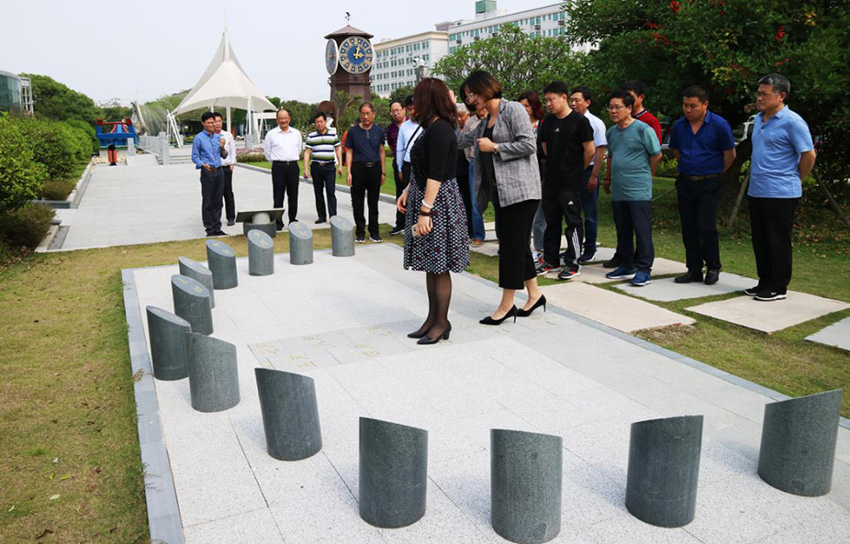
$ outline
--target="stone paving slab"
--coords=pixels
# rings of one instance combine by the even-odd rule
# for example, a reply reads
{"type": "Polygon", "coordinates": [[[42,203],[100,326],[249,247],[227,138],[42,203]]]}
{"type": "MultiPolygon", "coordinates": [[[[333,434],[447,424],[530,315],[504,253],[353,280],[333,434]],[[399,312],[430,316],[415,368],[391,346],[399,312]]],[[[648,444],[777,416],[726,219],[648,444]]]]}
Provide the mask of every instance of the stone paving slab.
{"type": "Polygon", "coordinates": [[[827,327],[816,333],[805,338],[805,340],[836,347],[850,352],[850,316],[834,324],[827,327]]]}
{"type": "Polygon", "coordinates": [[[617,285],[616,287],[636,296],[648,300],[665,302],[725,294],[741,291],[756,284],[757,280],[738,275],[721,272],[719,281],[715,284],[710,286],[701,283],[675,284],[674,278],[654,279],[652,283],[639,289],[627,284],[617,285]]]}
{"type": "Polygon", "coordinates": [[[569,311],[624,332],[633,332],[638,330],[676,325],[689,325],[695,323],[693,319],[639,300],[590,285],[577,282],[572,282],[561,285],[541,287],[541,289],[547,297],[547,301],[569,311]]]}
{"type": "MultiPolygon", "coordinates": [[[[465,274],[453,276],[452,339],[434,346],[418,346],[403,335],[424,319],[424,274],[403,271],[399,247],[387,244],[358,247],[356,257],[340,259],[320,250],[311,266],[290,266],[287,255],[278,254],[275,276],[249,277],[247,259],[238,259],[239,288],[217,292],[214,336],[237,345],[241,403],[230,410],[208,415],[191,410],[187,381],[153,382],[187,543],[198,544],[225,542],[472,542],[504,542],[489,526],[489,429],[495,427],[561,434],[564,438],[563,525],[558,543],[751,543],[798,531],[810,519],[837,529],[850,524],[850,466],[839,456],[832,494],[813,499],[778,493],[755,477],[761,408],[770,398],[732,384],[717,371],[707,372],[687,365],[616,332],[554,309],[496,327],[481,327],[476,321],[497,303],[501,292],[495,285],[465,274]],[[635,520],[624,508],[629,425],[643,418],[701,413],[706,417],[696,522],[682,529],[658,529],[635,520]],[[358,417],[378,417],[429,430],[428,511],[414,526],[395,530],[375,529],[358,516],[358,417]],[[295,370],[315,379],[324,446],[319,454],[302,462],[280,462],[266,454],[254,369],[258,366],[295,370]],[[325,351],[335,364],[294,369],[292,361],[273,358],[299,351],[325,351]]],[[[138,296],[136,327],[147,327],[140,314],[148,303],[170,309],[170,277],[177,265],[131,270],[138,296]]],[[[556,288],[591,289],[616,297],[605,307],[619,311],[622,298],[644,305],[648,303],[587,285],[571,284],[556,288]]],[[[814,533],[805,544],[834,543],[837,530],[814,533]]],[[[850,430],[839,429],[839,451],[850,450],[850,430]]]]}
{"type": "Polygon", "coordinates": [[[809,294],[792,291],[788,291],[786,300],[759,302],[748,296],[743,296],[721,301],[707,303],[688,308],[689,311],[740,325],[752,329],[767,333],[771,333],[835,312],[850,308],[850,304],[809,294]]]}

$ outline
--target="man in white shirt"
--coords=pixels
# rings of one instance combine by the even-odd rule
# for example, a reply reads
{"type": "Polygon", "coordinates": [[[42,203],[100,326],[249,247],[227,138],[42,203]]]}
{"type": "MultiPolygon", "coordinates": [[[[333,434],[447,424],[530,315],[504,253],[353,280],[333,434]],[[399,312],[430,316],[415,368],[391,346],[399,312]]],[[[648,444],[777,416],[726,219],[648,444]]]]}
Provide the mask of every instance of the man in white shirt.
{"type": "Polygon", "coordinates": [[[591,90],[584,86],[578,86],[573,89],[570,96],[570,107],[587,118],[592,126],[596,152],[594,158],[584,172],[582,196],[582,207],[584,215],[584,237],[583,252],[579,259],[579,264],[584,264],[595,259],[598,227],[597,211],[598,191],[599,186],[598,182],[600,169],[607,149],[606,127],[603,121],[588,110],[591,103],[591,90]]]}
{"type": "Polygon", "coordinates": [[[235,207],[235,201],[232,186],[232,177],[235,167],[237,154],[234,139],[229,131],[223,131],[223,119],[221,114],[216,112],[215,114],[215,133],[219,135],[225,141],[224,148],[227,152],[227,157],[221,160],[221,164],[223,168],[224,182],[223,197],[226,214],[227,226],[234,226],[236,214],[235,207]]]}
{"type": "MultiPolygon", "coordinates": [[[[291,115],[286,109],[279,109],[276,118],[278,126],[267,133],[263,143],[264,156],[272,165],[273,196],[275,208],[283,207],[284,194],[287,194],[289,224],[297,220],[299,173],[299,158],[302,148],[302,136],[300,132],[290,126],[291,115]]],[[[282,230],[283,222],[282,218],[276,221],[276,230],[282,230]]]]}

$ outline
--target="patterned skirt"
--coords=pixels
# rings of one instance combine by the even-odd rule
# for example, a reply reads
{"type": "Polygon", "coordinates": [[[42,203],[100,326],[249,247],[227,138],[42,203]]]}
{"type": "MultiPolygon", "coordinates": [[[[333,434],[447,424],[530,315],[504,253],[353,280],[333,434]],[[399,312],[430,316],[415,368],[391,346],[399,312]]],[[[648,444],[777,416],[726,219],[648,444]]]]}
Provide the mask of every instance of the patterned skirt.
{"type": "Polygon", "coordinates": [[[404,251],[404,268],[439,274],[449,271],[459,273],[469,266],[469,253],[467,223],[464,205],[456,180],[452,179],[442,183],[434,203],[434,212],[432,216],[433,230],[427,235],[414,237],[410,229],[418,222],[424,190],[419,188],[416,180],[412,179],[409,185],[406,220],[404,251]]]}

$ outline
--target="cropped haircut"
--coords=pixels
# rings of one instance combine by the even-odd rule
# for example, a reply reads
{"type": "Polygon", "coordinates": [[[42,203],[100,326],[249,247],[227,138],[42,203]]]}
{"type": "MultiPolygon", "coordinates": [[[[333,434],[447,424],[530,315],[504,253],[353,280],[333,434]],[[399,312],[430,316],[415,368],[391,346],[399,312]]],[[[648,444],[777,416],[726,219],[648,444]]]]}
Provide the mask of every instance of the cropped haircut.
{"type": "MultiPolygon", "coordinates": [[[[496,78],[486,71],[478,70],[472,72],[462,84],[462,88],[466,88],[486,101],[492,99],[502,97],[502,86],[496,78]]],[[[465,98],[466,93],[462,94],[465,98]]]]}
{"type": "Polygon", "coordinates": [[[436,78],[425,78],[418,83],[414,90],[413,98],[414,104],[414,119],[421,125],[425,126],[435,117],[446,120],[453,128],[457,125],[457,112],[456,103],[452,100],[445,82],[436,78]]]}
{"type": "Polygon", "coordinates": [[[222,114],[218,112],[213,112],[215,118],[223,118],[222,114]]]}
{"type": "Polygon", "coordinates": [[[552,93],[557,94],[561,94],[569,96],[569,88],[565,82],[561,81],[553,81],[547,85],[544,89],[544,94],[552,93]]]}
{"type": "Polygon", "coordinates": [[[624,90],[619,90],[611,93],[609,97],[609,104],[612,99],[618,99],[622,100],[624,106],[633,108],[635,102],[634,98],[628,91],[624,90]]]}
{"type": "Polygon", "coordinates": [[[391,109],[393,105],[397,103],[400,107],[404,108],[404,104],[403,104],[402,100],[396,99],[397,100],[392,100],[389,105],[390,110],[391,109]]]}
{"type": "Polygon", "coordinates": [[[358,108],[358,112],[362,112],[363,107],[367,107],[374,113],[375,113],[375,109],[372,103],[370,102],[362,102],[358,108]]]}
{"type": "Polygon", "coordinates": [[[641,82],[637,80],[628,80],[621,86],[620,90],[625,91],[633,91],[637,96],[646,95],[646,89],[645,85],[641,82]]]}
{"type": "Polygon", "coordinates": [[[591,91],[588,87],[584,86],[576,86],[571,91],[570,95],[578,93],[581,93],[584,100],[588,101],[592,101],[592,95],[591,91]]]}
{"type": "Polygon", "coordinates": [[[760,85],[770,85],[776,93],[783,92],[787,95],[790,95],[791,85],[789,79],[781,74],[768,74],[760,79],[758,83],[760,85]]]}
{"type": "Polygon", "coordinates": [[[527,100],[532,110],[532,114],[536,120],[541,120],[546,116],[538,94],[534,91],[526,91],[518,97],[517,101],[527,100]]]}
{"type": "Polygon", "coordinates": [[[413,95],[407,95],[404,99],[403,103],[403,107],[406,108],[410,106],[413,106],[414,102],[414,100],[413,95]]]}
{"type": "Polygon", "coordinates": [[[216,115],[212,112],[207,111],[202,114],[201,119],[202,123],[209,119],[214,119],[216,115]]]}
{"type": "Polygon", "coordinates": [[[709,93],[702,87],[697,85],[693,85],[686,88],[683,92],[683,98],[697,98],[703,105],[707,102],[709,98],[709,93]]]}
{"type": "Polygon", "coordinates": [[[314,121],[319,118],[321,118],[325,120],[327,120],[327,116],[324,112],[318,111],[320,112],[316,112],[313,117],[313,121],[314,121]]]}
{"type": "Polygon", "coordinates": [[[279,108],[276,113],[276,118],[277,118],[280,112],[286,112],[287,114],[290,118],[292,117],[290,112],[287,109],[283,108],[279,108]]]}

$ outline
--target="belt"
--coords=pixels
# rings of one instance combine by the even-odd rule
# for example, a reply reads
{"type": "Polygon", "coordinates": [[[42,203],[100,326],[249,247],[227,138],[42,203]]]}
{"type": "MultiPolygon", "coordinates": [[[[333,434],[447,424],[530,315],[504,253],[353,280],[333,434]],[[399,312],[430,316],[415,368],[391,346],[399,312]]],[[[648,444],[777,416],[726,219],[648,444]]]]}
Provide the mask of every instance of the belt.
{"type": "Polygon", "coordinates": [[[378,166],[379,162],[353,162],[354,165],[358,165],[370,168],[377,166],[378,166]]]}
{"type": "Polygon", "coordinates": [[[322,161],[314,160],[310,163],[321,165],[325,165],[334,164],[334,162],[333,160],[327,161],[322,161]]]}
{"type": "Polygon", "coordinates": [[[274,164],[279,164],[286,165],[297,164],[298,162],[297,160],[293,160],[285,161],[276,160],[271,162],[274,164]]]}
{"type": "Polygon", "coordinates": [[[701,181],[715,178],[720,177],[723,173],[715,173],[717,174],[701,175],[693,175],[681,174],[681,176],[692,181],[701,181]]]}

